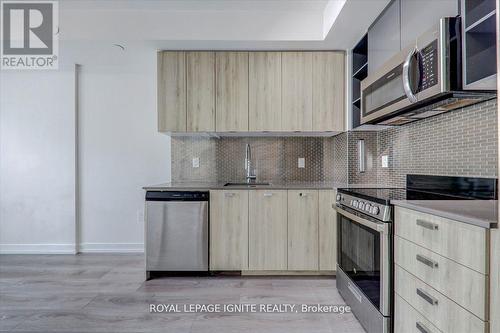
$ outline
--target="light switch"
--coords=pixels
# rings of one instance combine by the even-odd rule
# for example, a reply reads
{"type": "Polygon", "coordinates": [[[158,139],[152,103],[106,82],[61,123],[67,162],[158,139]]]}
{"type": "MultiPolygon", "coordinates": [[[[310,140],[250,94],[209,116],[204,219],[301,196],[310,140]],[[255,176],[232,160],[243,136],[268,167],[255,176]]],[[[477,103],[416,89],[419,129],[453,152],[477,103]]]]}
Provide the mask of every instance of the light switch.
{"type": "Polygon", "coordinates": [[[305,158],[304,158],[300,157],[302,158],[298,158],[298,168],[305,168],[305,158]]]}
{"type": "Polygon", "coordinates": [[[383,155],[382,158],[382,167],[384,168],[388,168],[389,166],[389,164],[388,155],[383,155]]]}
{"type": "Polygon", "coordinates": [[[192,167],[195,168],[199,168],[200,162],[199,157],[196,157],[192,159],[192,167]]]}

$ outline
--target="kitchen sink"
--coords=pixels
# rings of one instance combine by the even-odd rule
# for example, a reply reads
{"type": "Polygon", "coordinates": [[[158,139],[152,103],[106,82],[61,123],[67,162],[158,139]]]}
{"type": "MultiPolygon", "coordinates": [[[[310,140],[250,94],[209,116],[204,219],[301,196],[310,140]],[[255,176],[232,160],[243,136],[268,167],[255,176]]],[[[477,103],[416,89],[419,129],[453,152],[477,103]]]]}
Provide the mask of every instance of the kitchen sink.
{"type": "Polygon", "coordinates": [[[265,182],[254,182],[250,183],[242,182],[229,182],[225,184],[224,183],[224,187],[238,186],[246,186],[250,187],[259,186],[269,186],[272,184],[265,182]]]}

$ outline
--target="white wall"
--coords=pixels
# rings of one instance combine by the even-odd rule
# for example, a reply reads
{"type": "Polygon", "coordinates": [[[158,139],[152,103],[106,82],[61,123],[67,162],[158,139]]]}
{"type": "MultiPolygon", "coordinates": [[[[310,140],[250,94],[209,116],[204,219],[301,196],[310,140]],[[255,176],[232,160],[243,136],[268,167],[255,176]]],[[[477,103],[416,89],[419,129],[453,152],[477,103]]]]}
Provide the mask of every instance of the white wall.
{"type": "Polygon", "coordinates": [[[99,48],[85,56],[87,65],[80,66],[76,85],[75,71],[0,72],[0,253],[73,253],[78,242],[80,252],[143,252],[143,231],[144,195],[143,186],[170,181],[170,138],[157,132],[156,95],[156,53],[155,49],[136,46],[124,52],[116,49],[106,50],[99,48]],[[108,57],[101,59],[100,54],[107,51],[115,57],[111,63],[108,57]],[[76,153],[78,158],[78,173],[76,170],[76,153]],[[74,116],[78,108],[78,121],[74,116]]]}
{"type": "Polygon", "coordinates": [[[81,67],[79,90],[79,132],[80,190],[81,252],[103,251],[131,252],[143,250],[143,219],[144,195],[143,186],[170,181],[170,137],[157,132],[156,94],[156,51],[151,49],[128,48],[126,52],[116,54],[113,65],[94,64],[81,67]]]}
{"type": "Polygon", "coordinates": [[[75,249],[75,88],[75,73],[73,65],[72,70],[28,72],[15,72],[1,71],[0,76],[0,253],[73,253],[75,249]]]}

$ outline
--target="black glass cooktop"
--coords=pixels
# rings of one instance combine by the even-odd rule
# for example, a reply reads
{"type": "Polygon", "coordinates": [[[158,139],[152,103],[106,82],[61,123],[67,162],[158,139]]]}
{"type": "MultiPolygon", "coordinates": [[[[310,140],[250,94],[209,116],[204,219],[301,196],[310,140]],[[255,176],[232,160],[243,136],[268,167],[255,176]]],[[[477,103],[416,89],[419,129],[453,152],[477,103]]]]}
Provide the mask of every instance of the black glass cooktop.
{"type": "Polygon", "coordinates": [[[492,178],[453,177],[443,176],[411,175],[407,175],[407,188],[344,188],[338,189],[338,192],[348,194],[363,199],[386,205],[390,204],[390,200],[466,200],[470,199],[481,200],[494,200],[498,199],[497,192],[497,180],[492,178]]]}

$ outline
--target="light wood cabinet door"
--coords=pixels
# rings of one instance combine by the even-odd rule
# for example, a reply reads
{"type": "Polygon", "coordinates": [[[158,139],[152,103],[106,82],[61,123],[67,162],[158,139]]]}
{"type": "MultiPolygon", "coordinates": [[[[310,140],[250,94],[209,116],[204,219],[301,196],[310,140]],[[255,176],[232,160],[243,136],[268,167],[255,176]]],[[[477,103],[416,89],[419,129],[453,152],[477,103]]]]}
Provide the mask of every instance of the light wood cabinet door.
{"type": "Polygon", "coordinates": [[[258,190],[249,192],[249,270],[287,270],[287,191],[277,191],[258,190]]]}
{"type": "Polygon", "coordinates": [[[483,274],[488,274],[487,255],[487,229],[465,223],[459,222],[445,218],[400,207],[396,207],[394,215],[395,233],[399,237],[403,238],[461,264],[483,274]],[[460,246],[460,244],[467,244],[467,246],[460,246]]]}
{"type": "Polygon", "coordinates": [[[285,131],[313,131],[312,100],[312,52],[282,52],[282,129],[285,131]]]}
{"type": "Polygon", "coordinates": [[[430,322],[443,332],[463,332],[486,333],[487,323],[483,321],[473,314],[457,304],[405,270],[398,265],[395,265],[395,292],[422,315],[430,322]]]}
{"type": "Polygon", "coordinates": [[[222,190],[218,191],[210,191],[210,269],[215,271],[244,270],[248,269],[248,191],[244,190],[239,190],[231,191],[222,190]]]}
{"type": "Polygon", "coordinates": [[[216,129],[218,132],[231,131],[248,131],[248,52],[216,52],[216,129]]]}
{"type": "Polygon", "coordinates": [[[328,52],[312,52],[313,62],[312,89],[313,96],[312,103],[313,131],[344,131],[345,127],[345,52],[328,52]]]}
{"type": "Polygon", "coordinates": [[[395,263],[402,268],[427,284],[483,320],[487,320],[486,302],[487,290],[487,276],[475,271],[433,252],[430,250],[419,246],[398,236],[394,236],[394,241],[395,263]]]}
{"type": "Polygon", "coordinates": [[[336,190],[319,190],[319,228],[319,270],[332,271],[336,271],[337,259],[337,216],[336,211],[332,208],[332,204],[335,203],[336,190]]]}
{"type": "Polygon", "coordinates": [[[303,191],[291,190],[288,193],[288,270],[295,270],[299,271],[312,270],[319,270],[318,253],[318,190],[307,190],[303,191]]]}
{"type": "Polygon", "coordinates": [[[186,52],[187,74],[187,132],[211,132],[215,131],[215,52],[186,52]]]}
{"type": "Polygon", "coordinates": [[[281,101],[281,52],[249,52],[249,131],[281,131],[282,116],[281,101]]]}
{"type": "Polygon", "coordinates": [[[164,51],[157,54],[157,94],[158,130],[161,132],[182,132],[186,131],[186,73],[185,52],[180,52],[164,51]]]}
{"type": "Polygon", "coordinates": [[[394,325],[394,332],[409,333],[420,333],[425,332],[434,333],[438,333],[442,332],[439,330],[430,322],[403,299],[397,295],[395,296],[394,325]]]}

